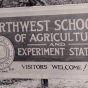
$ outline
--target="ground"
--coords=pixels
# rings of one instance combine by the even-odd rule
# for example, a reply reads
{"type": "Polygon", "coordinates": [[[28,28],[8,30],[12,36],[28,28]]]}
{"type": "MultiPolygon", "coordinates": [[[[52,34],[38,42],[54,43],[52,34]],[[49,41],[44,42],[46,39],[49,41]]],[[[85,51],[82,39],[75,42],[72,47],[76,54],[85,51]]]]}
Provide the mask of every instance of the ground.
{"type": "MultiPolygon", "coordinates": [[[[28,79],[1,79],[0,82],[0,88],[44,88],[42,87],[41,86],[41,80],[39,79],[30,79],[32,80],[28,79]]],[[[65,79],[49,79],[48,82],[49,82],[48,87],[45,88],[88,88],[88,80],[79,80],[65,79]]]]}

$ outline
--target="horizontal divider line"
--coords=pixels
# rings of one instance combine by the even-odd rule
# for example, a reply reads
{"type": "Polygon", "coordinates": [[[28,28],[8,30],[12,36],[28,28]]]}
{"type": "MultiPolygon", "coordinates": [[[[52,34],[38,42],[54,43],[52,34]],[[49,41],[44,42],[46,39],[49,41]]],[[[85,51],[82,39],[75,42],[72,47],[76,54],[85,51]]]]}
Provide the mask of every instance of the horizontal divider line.
{"type": "Polygon", "coordinates": [[[88,45],[88,43],[70,43],[67,45],[88,45]]]}
{"type": "Polygon", "coordinates": [[[29,46],[44,46],[48,44],[46,44],[26,44],[29,46]]]}

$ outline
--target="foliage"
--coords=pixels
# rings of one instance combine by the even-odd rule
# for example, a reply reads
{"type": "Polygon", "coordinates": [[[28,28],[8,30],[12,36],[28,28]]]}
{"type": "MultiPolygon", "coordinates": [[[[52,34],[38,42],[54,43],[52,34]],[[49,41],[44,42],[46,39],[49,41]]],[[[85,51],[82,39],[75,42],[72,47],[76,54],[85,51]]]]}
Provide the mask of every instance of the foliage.
{"type": "Polygon", "coordinates": [[[41,6],[52,5],[56,5],[69,4],[75,4],[84,3],[88,3],[88,0],[29,0],[29,2],[27,3],[19,2],[19,0],[3,0],[1,7],[7,8],[8,6],[8,8],[11,7],[18,7],[31,6],[41,6]]]}

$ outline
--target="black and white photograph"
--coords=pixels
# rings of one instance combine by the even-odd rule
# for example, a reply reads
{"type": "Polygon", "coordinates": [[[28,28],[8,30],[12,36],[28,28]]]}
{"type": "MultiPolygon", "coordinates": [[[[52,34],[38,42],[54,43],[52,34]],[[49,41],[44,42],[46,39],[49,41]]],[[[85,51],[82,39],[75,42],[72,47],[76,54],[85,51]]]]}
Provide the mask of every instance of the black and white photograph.
{"type": "Polygon", "coordinates": [[[0,88],[88,88],[88,0],[0,0],[0,88]]]}

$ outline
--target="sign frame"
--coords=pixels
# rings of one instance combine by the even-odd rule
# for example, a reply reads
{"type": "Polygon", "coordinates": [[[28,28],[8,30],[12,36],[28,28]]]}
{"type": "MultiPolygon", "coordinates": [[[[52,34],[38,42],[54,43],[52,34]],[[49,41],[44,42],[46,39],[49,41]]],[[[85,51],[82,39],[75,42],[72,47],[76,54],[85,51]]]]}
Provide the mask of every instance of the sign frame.
{"type": "MultiPolygon", "coordinates": [[[[66,78],[75,79],[88,79],[88,70],[87,66],[88,62],[85,61],[81,62],[76,61],[74,62],[70,61],[72,62],[48,62],[50,61],[44,62],[32,62],[31,60],[30,64],[32,65],[36,65],[34,64],[38,65],[40,64],[41,65],[47,65],[49,67],[48,71],[47,71],[43,69],[41,70],[42,69],[36,70],[35,69],[29,70],[25,70],[24,69],[24,73],[22,73],[23,71],[20,70],[20,66],[18,65],[21,64],[19,63],[24,64],[23,62],[20,62],[15,61],[14,63],[14,60],[12,64],[9,68],[2,70],[0,70],[0,77],[16,78],[57,78],[68,79],[66,78]],[[75,71],[61,70],[61,68],[58,72],[58,70],[54,70],[54,73],[51,67],[50,66],[54,64],[59,65],[64,67],[65,66],[69,65],[70,66],[74,66],[74,65],[78,66],[78,70],[76,69],[75,71]],[[81,65],[82,69],[80,67],[81,65]],[[66,73],[66,74],[63,73],[67,72],[66,73]]],[[[70,14],[83,14],[88,13],[88,4],[76,4],[74,5],[63,5],[57,6],[59,5],[53,6],[45,6],[41,7],[43,6],[28,7],[6,8],[1,8],[0,11],[0,18],[11,17],[16,17],[31,16],[39,16],[46,15],[44,16],[49,15],[58,15],[58,14],[60,15],[65,14],[63,15],[70,14]]],[[[29,62],[25,62],[25,63],[26,64],[24,65],[29,64],[29,62]]]]}

